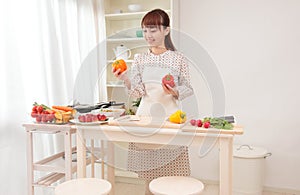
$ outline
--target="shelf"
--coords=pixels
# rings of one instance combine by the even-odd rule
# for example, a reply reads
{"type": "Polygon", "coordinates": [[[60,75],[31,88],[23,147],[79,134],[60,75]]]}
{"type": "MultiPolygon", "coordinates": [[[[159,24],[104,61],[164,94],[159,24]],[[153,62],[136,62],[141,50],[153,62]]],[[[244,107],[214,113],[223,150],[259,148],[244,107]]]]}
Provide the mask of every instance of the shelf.
{"type": "MultiPolygon", "coordinates": [[[[133,60],[125,60],[126,63],[133,63],[133,60]]],[[[107,60],[107,63],[112,63],[116,60],[107,60]]]]}
{"type": "MultiPolygon", "coordinates": [[[[54,183],[63,178],[64,178],[65,174],[63,173],[51,173],[47,175],[43,177],[42,177],[35,182],[34,181],[33,186],[41,186],[50,187],[54,183]]],[[[54,185],[53,187],[55,187],[54,185]]]]}
{"type": "MultiPolygon", "coordinates": [[[[42,171],[60,173],[65,173],[65,159],[63,158],[64,154],[64,152],[59,152],[61,153],[58,153],[43,159],[34,163],[33,166],[34,170],[38,171],[42,171]]],[[[72,173],[76,171],[77,163],[72,161],[72,170],[71,168],[72,173]]],[[[91,160],[91,158],[87,158],[87,164],[90,164],[91,160]]],[[[72,149],[72,153],[74,153],[76,151],[76,147],[73,147],[72,149]]]]}
{"type": "Polygon", "coordinates": [[[148,12],[129,12],[127,13],[110,14],[106,14],[105,17],[108,20],[121,20],[136,19],[140,19],[148,12]]]}
{"type": "MultiPolygon", "coordinates": [[[[65,177],[65,161],[63,158],[64,152],[61,152],[56,154],[39,161],[33,164],[34,170],[38,171],[53,172],[37,179],[38,180],[33,183],[33,186],[46,187],[55,187],[53,184],[65,177]]],[[[73,173],[76,172],[77,168],[77,164],[76,162],[72,162],[72,168],[71,172],[73,173]]],[[[100,153],[101,149],[99,148],[93,148],[96,156],[96,152],[100,153]]],[[[91,164],[91,157],[90,157],[86,159],[87,161],[87,165],[91,164]]],[[[97,160],[97,162],[102,162],[102,158],[101,160],[97,160]]],[[[73,152],[76,151],[76,148],[73,148],[73,152]]],[[[91,149],[89,146],[88,148],[89,152],[91,149]]],[[[106,153],[103,155],[106,155],[107,151],[103,151],[106,153]]]]}
{"type": "MultiPolygon", "coordinates": [[[[61,152],[46,158],[33,164],[34,170],[39,171],[47,171],[59,173],[65,173],[65,161],[63,158],[64,152],[61,152]]],[[[76,162],[72,162],[72,172],[76,170],[76,162]]]]}
{"type": "Polygon", "coordinates": [[[112,43],[125,42],[140,42],[145,41],[144,38],[108,38],[107,41],[108,43],[112,43]]]}
{"type": "Polygon", "coordinates": [[[124,88],[125,86],[126,85],[116,84],[107,84],[106,86],[110,88],[124,88]]]}
{"type": "MultiPolygon", "coordinates": [[[[144,11],[140,12],[129,12],[125,13],[111,14],[106,14],[105,17],[107,20],[120,20],[137,19],[141,19],[147,12],[148,11],[144,11]]],[[[164,10],[169,14],[170,14],[170,10],[164,10]]]]}

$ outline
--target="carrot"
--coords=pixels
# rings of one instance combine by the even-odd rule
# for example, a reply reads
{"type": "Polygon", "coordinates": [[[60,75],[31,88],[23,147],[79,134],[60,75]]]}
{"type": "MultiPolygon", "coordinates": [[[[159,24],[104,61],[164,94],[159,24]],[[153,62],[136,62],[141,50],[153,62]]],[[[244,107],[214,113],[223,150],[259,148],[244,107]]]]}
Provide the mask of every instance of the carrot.
{"type": "Polygon", "coordinates": [[[71,111],[73,111],[73,108],[66,106],[52,106],[53,109],[56,109],[61,110],[66,112],[71,111]]]}

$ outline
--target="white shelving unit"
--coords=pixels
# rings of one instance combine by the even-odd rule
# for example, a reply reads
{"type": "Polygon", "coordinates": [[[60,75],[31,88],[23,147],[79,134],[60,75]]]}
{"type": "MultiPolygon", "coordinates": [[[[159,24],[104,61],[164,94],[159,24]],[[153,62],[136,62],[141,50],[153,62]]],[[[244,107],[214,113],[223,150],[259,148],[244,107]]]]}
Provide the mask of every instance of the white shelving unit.
{"type": "MultiPolygon", "coordinates": [[[[72,141],[75,137],[76,132],[76,128],[73,126],[68,124],[64,125],[45,124],[29,123],[27,124],[22,124],[26,131],[27,139],[27,164],[28,186],[28,195],[34,195],[35,187],[48,187],[53,188],[62,180],[66,181],[72,179],[72,174],[77,171],[77,162],[72,162],[72,155],[76,150],[76,146],[72,146],[72,141]],[[58,135],[63,136],[64,140],[64,151],[56,153],[37,161],[34,160],[34,148],[41,146],[35,145],[33,137],[36,134],[45,134],[58,135]],[[35,172],[42,172],[46,174],[41,177],[35,177],[35,172]]],[[[87,164],[91,164],[91,175],[94,176],[94,167],[95,159],[92,154],[91,156],[87,158],[87,164]]],[[[90,151],[95,151],[94,144],[91,144],[90,151]]]]}

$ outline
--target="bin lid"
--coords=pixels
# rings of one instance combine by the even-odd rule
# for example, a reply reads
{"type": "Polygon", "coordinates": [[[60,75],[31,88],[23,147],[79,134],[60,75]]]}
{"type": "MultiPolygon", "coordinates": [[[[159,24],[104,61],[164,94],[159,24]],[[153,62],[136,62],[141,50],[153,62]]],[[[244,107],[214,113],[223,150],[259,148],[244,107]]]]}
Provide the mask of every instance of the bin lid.
{"type": "Polygon", "coordinates": [[[266,149],[259,147],[255,147],[248,145],[234,145],[233,150],[233,155],[234,157],[243,158],[263,158],[267,156],[269,154],[266,149]]]}

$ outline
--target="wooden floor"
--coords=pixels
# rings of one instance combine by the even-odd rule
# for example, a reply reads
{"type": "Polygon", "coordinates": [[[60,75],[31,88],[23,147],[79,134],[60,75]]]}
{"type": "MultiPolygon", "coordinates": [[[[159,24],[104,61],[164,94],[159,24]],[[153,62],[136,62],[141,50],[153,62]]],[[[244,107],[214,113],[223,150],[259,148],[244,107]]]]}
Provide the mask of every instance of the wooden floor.
{"type": "MultiPolygon", "coordinates": [[[[145,184],[136,184],[120,182],[116,182],[116,191],[115,195],[144,195],[145,184]]],[[[203,195],[219,195],[218,185],[214,185],[210,184],[211,185],[205,184],[205,189],[203,193],[203,195]]],[[[36,195],[54,195],[54,193],[53,189],[49,188],[36,188],[36,195]]],[[[300,193],[287,193],[281,192],[283,193],[273,192],[264,192],[263,195],[300,195],[300,193]]]]}
{"type": "MultiPolygon", "coordinates": [[[[116,195],[144,195],[144,192],[145,186],[141,184],[132,184],[120,183],[116,183],[116,195]]],[[[204,190],[203,195],[219,195],[218,191],[218,187],[213,185],[207,185],[204,190]]]]}
{"type": "MultiPolygon", "coordinates": [[[[144,184],[136,184],[126,183],[116,182],[116,195],[144,195],[144,191],[145,187],[144,184]]],[[[209,185],[205,184],[205,189],[203,193],[203,195],[219,195],[218,185],[209,185]]],[[[268,192],[264,192],[263,195],[299,195],[295,193],[284,193],[268,192]]]]}

